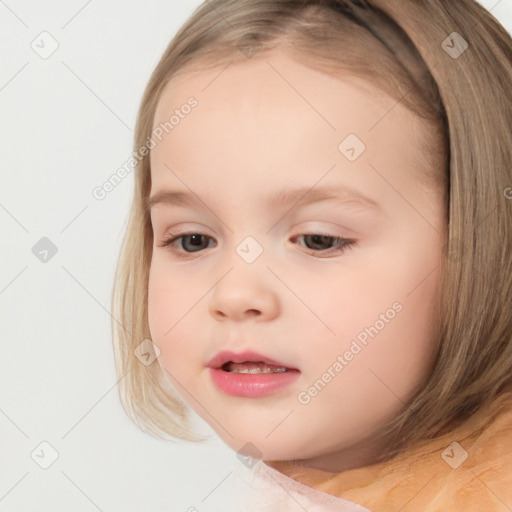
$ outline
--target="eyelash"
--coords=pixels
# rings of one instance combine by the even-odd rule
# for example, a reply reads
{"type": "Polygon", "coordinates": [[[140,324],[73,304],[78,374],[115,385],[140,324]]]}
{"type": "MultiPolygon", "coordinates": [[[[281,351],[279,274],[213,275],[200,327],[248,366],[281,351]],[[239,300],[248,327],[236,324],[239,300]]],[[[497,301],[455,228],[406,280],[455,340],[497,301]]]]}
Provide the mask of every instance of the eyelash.
{"type": "MultiPolygon", "coordinates": [[[[356,245],[356,241],[351,239],[342,238],[337,236],[320,233],[303,233],[297,237],[306,236],[319,236],[325,238],[331,239],[333,243],[337,243],[341,244],[333,248],[316,251],[316,250],[305,248],[312,252],[308,254],[323,253],[329,253],[334,252],[340,254],[353,247],[356,245]]],[[[191,255],[202,252],[201,250],[190,252],[185,251],[183,252],[176,249],[172,246],[173,243],[187,236],[194,235],[198,235],[203,236],[211,240],[212,238],[201,233],[195,232],[189,232],[187,233],[170,233],[162,242],[158,247],[169,247],[170,250],[180,258],[187,258],[191,255]]]]}

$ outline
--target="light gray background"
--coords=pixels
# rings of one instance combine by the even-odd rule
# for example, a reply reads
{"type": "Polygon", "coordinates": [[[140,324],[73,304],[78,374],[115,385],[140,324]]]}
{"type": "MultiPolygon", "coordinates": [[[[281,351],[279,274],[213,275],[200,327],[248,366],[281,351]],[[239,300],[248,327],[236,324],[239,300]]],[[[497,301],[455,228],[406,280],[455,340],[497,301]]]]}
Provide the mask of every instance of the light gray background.
{"type": "MultiPolygon", "coordinates": [[[[0,369],[0,512],[58,511],[93,512],[186,510],[194,505],[199,511],[217,510],[216,504],[228,503],[236,489],[235,475],[242,465],[233,452],[215,437],[204,445],[159,441],[143,433],[126,418],[118,399],[111,341],[109,308],[113,275],[133,188],[132,173],[101,202],[93,197],[92,190],[106,181],[130,156],[136,112],[147,80],[168,42],[200,1],[55,1],[47,2],[0,0],[0,34],[3,58],[0,73],[2,181],[0,192],[0,222],[3,245],[0,273],[0,311],[2,326],[0,369]],[[60,456],[48,469],[42,469],[30,455],[44,441],[50,443],[60,456]],[[57,245],[57,254],[44,264],[35,257],[31,248],[44,236],[57,245]],[[52,48],[48,36],[37,37],[45,30],[59,43],[56,52],[43,60],[30,44],[40,44],[39,53],[52,48]]],[[[481,1],[512,33],[512,0],[481,1]]],[[[214,434],[213,430],[194,414],[198,432],[214,434]]]]}

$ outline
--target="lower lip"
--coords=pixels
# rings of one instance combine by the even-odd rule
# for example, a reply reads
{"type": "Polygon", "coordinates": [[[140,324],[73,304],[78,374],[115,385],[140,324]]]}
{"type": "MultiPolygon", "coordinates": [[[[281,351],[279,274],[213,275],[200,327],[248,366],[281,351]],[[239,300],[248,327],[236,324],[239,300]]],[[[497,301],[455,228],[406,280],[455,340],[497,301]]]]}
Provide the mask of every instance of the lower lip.
{"type": "Polygon", "coordinates": [[[289,370],[285,372],[262,374],[244,374],[224,371],[220,369],[209,368],[211,377],[214,384],[222,391],[230,395],[246,397],[259,397],[269,395],[287,386],[300,375],[300,371],[296,370],[289,370]]]}

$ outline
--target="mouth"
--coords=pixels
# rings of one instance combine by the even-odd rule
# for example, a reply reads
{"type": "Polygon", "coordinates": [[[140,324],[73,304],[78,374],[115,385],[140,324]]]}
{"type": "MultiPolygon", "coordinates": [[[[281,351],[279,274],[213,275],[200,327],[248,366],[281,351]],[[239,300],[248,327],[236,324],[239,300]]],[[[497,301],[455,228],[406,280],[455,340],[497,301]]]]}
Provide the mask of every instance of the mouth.
{"type": "Polygon", "coordinates": [[[223,364],[220,369],[227,372],[236,373],[248,374],[275,373],[280,373],[292,370],[284,366],[279,366],[268,364],[263,361],[256,362],[252,362],[248,361],[240,363],[236,363],[231,361],[227,361],[229,362],[223,364]]]}
{"type": "Polygon", "coordinates": [[[280,373],[290,371],[298,371],[298,369],[286,363],[281,362],[253,351],[245,351],[241,353],[236,353],[228,351],[221,351],[212,358],[207,364],[208,367],[234,373],[247,373],[251,374],[264,373],[280,373]]]}
{"type": "Polygon", "coordinates": [[[247,351],[239,354],[224,351],[216,355],[208,364],[212,381],[218,390],[226,394],[241,397],[254,398],[267,396],[285,388],[298,378],[301,372],[296,368],[276,360],[251,351],[247,351]]]}

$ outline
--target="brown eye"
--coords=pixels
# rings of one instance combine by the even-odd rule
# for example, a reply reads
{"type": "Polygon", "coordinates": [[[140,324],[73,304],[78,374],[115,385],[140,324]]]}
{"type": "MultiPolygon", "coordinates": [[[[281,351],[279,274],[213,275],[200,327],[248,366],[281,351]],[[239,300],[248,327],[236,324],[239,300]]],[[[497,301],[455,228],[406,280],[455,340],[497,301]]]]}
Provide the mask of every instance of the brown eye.
{"type": "Polygon", "coordinates": [[[297,237],[298,238],[303,238],[305,247],[311,250],[313,254],[324,253],[324,252],[329,253],[334,251],[340,253],[356,244],[354,240],[346,239],[341,237],[319,234],[304,234],[297,237]]]}
{"type": "Polygon", "coordinates": [[[191,253],[198,252],[208,247],[208,241],[212,239],[206,235],[198,233],[179,234],[171,233],[161,245],[163,247],[170,246],[173,251],[177,253],[183,252],[186,253],[191,253]],[[178,248],[174,247],[177,242],[180,242],[178,248]]]}
{"type": "Polygon", "coordinates": [[[209,245],[207,240],[205,246],[205,241],[208,237],[204,235],[198,234],[190,234],[188,235],[184,235],[179,237],[178,239],[181,239],[181,247],[187,252],[195,252],[205,248],[209,245]],[[187,249],[190,248],[191,250],[187,249]]]}
{"type": "Polygon", "coordinates": [[[315,234],[310,235],[303,235],[307,247],[311,249],[321,250],[325,250],[331,248],[332,244],[335,239],[332,237],[323,235],[315,234]]]}

